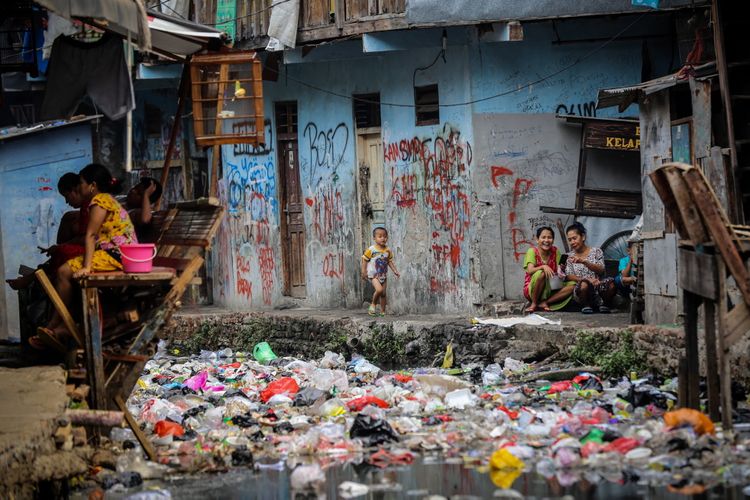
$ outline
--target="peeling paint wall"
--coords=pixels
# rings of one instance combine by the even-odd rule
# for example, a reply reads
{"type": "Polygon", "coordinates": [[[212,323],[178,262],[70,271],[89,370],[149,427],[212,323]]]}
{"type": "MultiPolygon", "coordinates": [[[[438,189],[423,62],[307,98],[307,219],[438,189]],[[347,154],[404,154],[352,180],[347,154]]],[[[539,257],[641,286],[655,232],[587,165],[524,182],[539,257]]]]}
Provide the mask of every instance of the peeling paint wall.
{"type": "MultiPolygon", "coordinates": [[[[72,210],[57,190],[57,182],[62,175],[68,172],[78,172],[92,160],[92,125],[88,122],[56,128],[0,141],[0,231],[3,235],[0,250],[0,258],[3,262],[3,279],[16,278],[20,264],[33,268],[46,261],[46,256],[39,251],[38,247],[46,248],[56,243],[60,220],[65,212],[72,210]]],[[[0,304],[0,315],[5,317],[5,328],[0,331],[0,338],[20,338],[18,295],[3,281],[4,299],[0,304]]]]}
{"type": "MultiPolygon", "coordinates": [[[[306,238],[305,263],[307,297],[302,303],[315,307],[361,307],[366,289],[359,276],[360,256],[370,241],[362,241],[358,204],[357,141],[351,100],[340,96],[380,92],[386,225],[401,278],[389,277],[389,307],[392,312],[467,312],[484,302],[520,296],[522,275],[518,258],[528,247],[534,226],[548,222],[538,205],[572,206],[578,165],[579,129],[560,124],[553,113],[593,114],[597,89],[640,81],[641,41],[617,42],[584,59],[592,44],[553,45],[554,33],[549,22],[525,26],[526,41],[511,43],[480,43],[475,28],[453,29],[444,59],[435,59],[440,47],[440,30],[436,30],[435,47],[363,54],[361,41],[350,41],[318,47],[307,54],[287,54],[288,64],[280,65],[278,82],[264,82],[267,146],[259,152],[241,145],[223,147],[221,194],[230,211],[220,231],[214,254],[215,301],[237,309],[271,308],[286,302],[283,291],[281,218],[286,216],[279,195],[281,169],[275,143],[274,102],[296,101],[298,106],[298,152],[306,238]],[[413,85],[438,84],[440,102],[440,124],[416,126],[413,85]],[[557,72],[555,76],[514,93],[523,84],[557,72]],[[573,70],[560,70],[580,59],[573,70]],[[472,105],[450,106],[478,100],[472,105]]],[[[588,27],[608,21],[570,21],[582,37],[588,27]]],[[[619,20],[611,25],[612,34],[621,28],[619,20]]],[[[405,32],[404,47],[409,47],[409,32],[405,32]]]]}

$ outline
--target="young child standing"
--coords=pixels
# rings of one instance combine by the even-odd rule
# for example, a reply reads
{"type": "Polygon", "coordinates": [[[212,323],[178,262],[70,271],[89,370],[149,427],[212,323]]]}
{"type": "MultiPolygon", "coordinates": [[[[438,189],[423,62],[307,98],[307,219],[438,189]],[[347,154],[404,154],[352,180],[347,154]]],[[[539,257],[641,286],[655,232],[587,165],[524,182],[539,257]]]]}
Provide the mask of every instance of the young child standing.
{"type": "Polygon", "coordinates": [[[386,292],[388,267],[391,268],[396,277],[401,277],[393,262],[393,252],[387,247],[388,233],[385,228],[379,227],[373,230],[373,237],[375,244],[371,245],[364,253],[362,257],[361,270],[362,279],[370,281],[375,289],[371,303],[368,309],[368,314],[372,316],[376,315],[376,303],[380,302],[381,309],[380,316],[385,315],[387,300],[386,292]]]}

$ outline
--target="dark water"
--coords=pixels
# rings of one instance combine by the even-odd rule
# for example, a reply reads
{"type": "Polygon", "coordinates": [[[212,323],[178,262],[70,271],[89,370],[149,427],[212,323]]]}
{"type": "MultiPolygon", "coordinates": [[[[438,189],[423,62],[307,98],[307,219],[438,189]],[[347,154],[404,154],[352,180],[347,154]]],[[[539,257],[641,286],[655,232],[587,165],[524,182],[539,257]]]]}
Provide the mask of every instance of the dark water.
{"type": "Polygon", "coordinates": [[[495,485],[488,474],[462,464],[447,462],[443,459],[433,460],[426,458],[408,466],[380,469],[364,464],[335,465],[327,469],[325,486],[319,494],[292,491],[290,485],[290,471],[267,469],[260,470],[237,469],[221,474],[207,474],[174,478],[168,481],[145,483],[142,488],[130,490],[126,493],[108,494],[107,498],[126,498],[135,492],[159,489],[168,490],[174,499],[298,499],[339,498],[338,485],[345,481],[352,481],[373,486],[369,493],[355,498],[364,499],[421,499],[430,495],[439,495],[455,500],[481,498],[522,498],[629,499],[684,499],[688,498],[717,499],[723,498],[744,499],[740,486],[729,488],[717,485],[698,495],[692,495],[670,491],[667,486],[652,487],[631,482],[624,482],[621,472],[607,477],[580,472],[576,475],[562,473],[548,479],[534,472],[523,473],[512,482],[512,488],[516,493],[502,490],[495,485]]]}

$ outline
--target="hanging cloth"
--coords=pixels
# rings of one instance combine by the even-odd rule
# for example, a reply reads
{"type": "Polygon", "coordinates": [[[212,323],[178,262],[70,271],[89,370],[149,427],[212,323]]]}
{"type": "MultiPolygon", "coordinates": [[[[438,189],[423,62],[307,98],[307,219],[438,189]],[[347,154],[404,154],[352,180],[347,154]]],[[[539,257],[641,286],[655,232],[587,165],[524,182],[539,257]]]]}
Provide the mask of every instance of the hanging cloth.
{"type": "Polygon", "coordinates": [[[131,79],[124,60],[123,41],[119,38],[106,33],[97,41],[88,43],[65,36],[59,36],[53,44],[52,51],[47,73],[47,85],[41,109],[41,120],[68,118],[74,114],[83,97],[87,94],[95,105],[104,115],[113,120],[121,119],[130,110],[134,109],[134,99],[131,79]]]}

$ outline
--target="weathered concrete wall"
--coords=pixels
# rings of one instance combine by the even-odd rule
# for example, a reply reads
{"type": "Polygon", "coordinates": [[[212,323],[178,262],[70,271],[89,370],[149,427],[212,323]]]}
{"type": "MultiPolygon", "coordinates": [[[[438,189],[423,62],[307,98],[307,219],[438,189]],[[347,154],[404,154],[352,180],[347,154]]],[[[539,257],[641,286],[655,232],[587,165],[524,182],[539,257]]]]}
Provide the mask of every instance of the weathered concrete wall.
{"type": "MultiPolygon", "coordinates": [[[[535,241],[535,228],[542,226],[555,227],[556,216],[541,213],[539,206],[572,207],[575,203],[580,129],[566,125],[550,114],[477,114],[474,118],[474,127],[477,132],[477,148],[478,164],[473,173],[474,184],[477,195],[476,217],[483,222],[479,245],[482,262],[482,281],[485,299],[489,301],[496,297],[521,297],[524,271],[521,267],[525,252],[535,241]]],[[[561,235],[556,234],[556,243],[562,250],[561,235]]],[[[567,223],[569,218],[562,216],[563,223],[567,223]]]]}
{"type": "MultiPolygon", "coordinates": [[[[304,305],[319,307],[359,307],[367,298],[359,275],[360,255],[370,241],[363,241],[358,203],[356,133],[350,96],[358,93],[380,92],[384,172],[385,218],[401,279],[390,279],[389,296],[391,312],[469,312],[484,301],[520,296],[522,276],[518,260],[530,243],[532,226],[547,221],[538,210],[539,205],[573,204],[578,152],[577,129],[563,130],[551,113],[593,114],[597,89],[640,81],[641,47],[640,41],[618,41],[589,56],[590,44],[555,44],[551,23],[525,26],[525,42],[481,44],[475,28],[452,28],[444,61],[436,58],[441,42],[441,30],[435,30],[435,47],[363,54],[361,41],[349,41],[319,47],[307,54],[288,53],[277,82],[264,82],[267,146],[259,152],[240,146],[223,146],[222,198],[231,210],[219,234],[214,258],[216,302],[237,309],[273,308],[284,302],[280,218],[285,216],[279,198],[280,167],[275,136],[274,102],[296,101],[298,105],[298,149],[306,234],[305,267],[307,294],[304,305]],[[415,126],[414,85],[439,84],[440,124],[431,126],[415,126]],[[547,74],[548,79],[524,86],[547,74]],[[523,121],[519,113],[534,116],[523,121]]],[[[580,37],[589,32],[614,34],[623,23],[598,20],[561,23],[580,37]]],[[[408,47],[408,33],[404,33],[404,47],[408,47]]]]}
{"type": "MultiPolygon", "coordinates": [[[[22,264],[33,268],[46,260],[46,256],[38,251],[39,246],[46,248],[56,243],[57,232],[62,214],[71,209],[57,191],[57,182],[64,173],[77,172],[92,161],[91,123],[85,123],[47,130],[19,137],[0,141],[0,230],[3,234],[0,258],[3,262],[4,279],[18,277],[17,271],[22,264]]],[[[2,283],[4,299],[0,304],[0,314],[6,317],[5,327],[0,333],[0,338],[20,338],[17,294],[6,283],[2,283]]]]}

